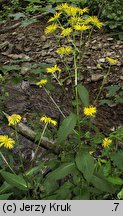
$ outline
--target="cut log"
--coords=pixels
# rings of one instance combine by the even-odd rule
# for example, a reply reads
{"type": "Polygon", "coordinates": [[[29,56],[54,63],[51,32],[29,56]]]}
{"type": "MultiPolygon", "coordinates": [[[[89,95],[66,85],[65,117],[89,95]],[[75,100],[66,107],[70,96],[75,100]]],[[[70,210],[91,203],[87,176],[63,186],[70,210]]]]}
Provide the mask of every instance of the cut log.
{"type": "MultiPolygon", "coordinates": [[[[26,138],[33,142],[35,142],[35,144],[38,144],[39,141],[35,141],[36,135],[36,133],[34,131],[24,124],[20,122],[20,123],[17,124],[17,129],[18,133],[22,135],[26,138]]],[[[56,141],[49,140],[47,137],[43,137],[41,141],[40,146],[46,149],[51,151],[52,152],[57,155],[60,153],[60,149],[57,149],[56,146],[54,146],[56,143],[56,141]]],[[[3,113],[6,117],[8,120],[9,115],[7,113],[3,112],[3,113]]],[[[14,130],[14,126],[12,125],[11,126],[14,130]]]]}

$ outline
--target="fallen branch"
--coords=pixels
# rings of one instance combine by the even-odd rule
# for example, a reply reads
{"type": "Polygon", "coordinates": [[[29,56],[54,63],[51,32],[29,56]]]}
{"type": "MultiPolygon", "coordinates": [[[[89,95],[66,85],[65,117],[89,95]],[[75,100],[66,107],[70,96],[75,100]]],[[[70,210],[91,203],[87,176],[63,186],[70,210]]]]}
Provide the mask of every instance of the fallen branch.
{"type": "MultiPolygon", "coordinates": [[[[22,22],[19,22],[9,27],[5,27],[5,28],[0,30],[0,34],[3,34],[15,29],[20,26],[21,26],[22,22]]],[[[38,19],[43,18],[41,17],[47,14],[47,12],[44,12],[44,13],[33,16],[31,19],[38,19]]]]}
{"type": "Polygon", "coordinates": [[[5,29],[0,30],[0,34],[3,34],[15,29],[21,25],[21,22],[20,22],[18,23],[17,23],[9,27],[3,28],[5,29]]]}
{"type": "MultiPolygon", "coordinates": [[[[36,133],[31,129],[29,127],[22,123],[19,123],[17,126],[17,130],[19,134],[23,135],[23,136],[31,141],[35,142],[37,145],[39,141],[35,141],[36,135],[36,133]]],[[[58,155],[60,152],[61,151],[54,146],[56,143],[55,141],[52,141],[47,138],[48,137],[43,137],[41,142],[40,145],[42,147],[53,152],[54,154],[58,155]]],[[[7,120],[9,115],[7,113],[3,112],[3,114],[6,116],[7,120]]],[[[14,130],[14,126],[12,125],[11,126],[14,130]]]]}

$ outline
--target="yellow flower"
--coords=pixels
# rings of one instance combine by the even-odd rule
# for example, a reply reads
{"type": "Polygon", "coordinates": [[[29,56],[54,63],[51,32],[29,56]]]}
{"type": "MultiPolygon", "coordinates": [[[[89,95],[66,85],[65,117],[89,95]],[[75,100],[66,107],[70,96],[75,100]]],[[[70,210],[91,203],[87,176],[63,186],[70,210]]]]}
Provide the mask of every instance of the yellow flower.
{"type": "Polygon", "coordinates": [[[107,148],[105,147],[109,147],[109,146],[112,142],[112,140],[108,138],[104,138],[103,140],[102,147],[107,148]]]}
{"type": "Polygon", "coordinates": [[[63,46],[61,47],[56,50],[57,54],[62,55],[67,55],[71,53],[72,51],[72,47],[70,46],[63,46]]]}
{"type": "Polygon", "coordinates": [[[55,21],[56,20],[60,17],[61,13],[62,12],[56,13],[55,12],[54,17],[52,17],[47,21],[50,22],[55,21]]]}
{"type": "Polygon", "coordinates": [[[84,114],[87,116],[94,116],[95,113],[96,115],[96,107],[90,106],[89,107],[85,107],[84,110],[84,114]]]}
{"type": "Polygon", "coordinates": [[[2,146],[6,148],[12,149],[14,144],[15,144],[15,141],[11,138],[10,138],[6,135],[0,135],[0,147],[2,147],[2,146]]]}
{"type": "Polygon", "coordinates": [[[50,25],[46,27],[45,32],[45,34],[49,34],[53,32],[58,28],[58,24],[53,23],[53,24],[50,25]]]}
{"type": "Polygon", "coordinates": [[[80,15],[83,15],[83,13],[88,13],[89,12],[89,8],[86,7],[82,9],[78,8],[78,11],[80,15]]]}
{"type": "Polygon", "coordinates": [[[15,125],[21,121],[21,116],[16,114],[14,114],[8,117],[8,119],[9,125],[8,123],[9,127],[11,125],[15,125]]]}
{"type": "Polygon", "coordinates": [[[68,8],[64,9],[64,10],[68,16],[76,16],[77,12],[78,12],[78,8],[73,6],[69,6],[68,8]]]}
{"type": "Polygon", "coordinates": [[[40,81],[35,84],[40,87],[41,87],[47,83],[47,80],[45,79],[41,79],[40,81]]]}
{"type": "Polygon", "coordinates": [[[40,121],[46,123],[44,124],[49,123],[50,123],[54,125],[55,127],[57,124],[57,122],[49,117],[48,118],[45,114],[44,116],[40,118],[40,121]]]}
{"type": "Polygon", "coordinates": [[[47,73],[54,73],[58,71],[59,72],[61,72],[61,69],[56,65],[52,66],[54,67],[47,68],[47,73]]]}
{"type": "Polygon", "coordinates": [[[60,5],[56,8],[59,10],[63,11],[69,16],[75,16],[77,14],[78,10],[78,8],[74,6],[69,5],[66,3],[64,3],[60,5]]]}
{"type": "Polygon", "coordinates": [[[85,25],[81,25],[77,24],[78,25],[73,26],[74,29],[78,31],[84,31],[90,28],[90,27],[85,25]]]}
{"type": "Polygon", "coordinates": [[[70,7],[69,6],[67,3],[63,3],[58,6],[57,7],[58,10],[64,10],[70,7]]]}
{"type": "Polygon", "coordinates": [[[72,28],[65,28],[67,29],[63,29],[61,33],[62,36],[64,37],[70,35],[72,31],[72,28]]]}
{"type": "Polygon", "coordinates": [[[117,60],[113,59],[109,57],[106,57],[106,60],[108,60],[110,64],[114,64],[120,62],[117,60]]]}
{"type": "Polygon", "coordinates": [[[74,16],[75,17],[70,17],[68,20],[68,21],[72,27],[73,26],[79,24],[79,25],[83,24],[84,21],[82,17],[78,17],[74,16]]]}
{"type": "Polygon", "coordinates": [[[85,24],[91,23],[92,24],[98,28],[101,28],[103,25],[103,23],[99,21],[98,17],[94,16],[90,16],[86,21],[85,19],[85,24]]]}

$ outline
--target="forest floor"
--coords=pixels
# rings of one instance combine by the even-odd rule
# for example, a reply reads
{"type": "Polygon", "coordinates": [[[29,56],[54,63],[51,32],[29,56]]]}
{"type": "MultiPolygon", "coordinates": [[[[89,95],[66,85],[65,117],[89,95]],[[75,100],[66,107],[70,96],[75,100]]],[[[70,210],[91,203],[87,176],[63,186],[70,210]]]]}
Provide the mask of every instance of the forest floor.
{"type": "MultiPolygon", "coordinates": [[[[10,94],[6,101],[4,111],[9,114],[18,113],[23,117],[23,122],[27,122],[29,120],[34,119],[35,113],[44,114],[48,115],[54,119],[58,120],[60,116],[59,112],[46,94],[43,89],[39,89],[35,84],[34,86],[33,78],[39,77],[39,74],[32,73],[30,69],[30,65],[35,64],[39,65],[43,63],[44,64],[56,64],[60,65],[61,61],[54,51],[57,47],[55,39],[53,36],[47,36],[44,34],[44,30],[47,24],[46,20],[42,20],[37,23],[33,24],[27,27],[19,27],[9,32],[0,35],[0,67],[16,64],[21,68],[19,72],[22,77],[21,83],[15,85],[11,84],[6,84],[6,91],[10,94]],[[26,81],[25,77],[28,75],[32,77],[32,81],[26,81]],[[18,58],[23,60],[17,62],[18,58]]],[[[108,56],[117,60],[120,62],[116,65],[112,65],[105,87],[108,87],[112,85],[118,85],[123,86],[123,41],[118,40],[114,38],[109,34],[106,33],[102,30],[93,32],[88,50],[85,57],[82,68],[81,73],[79,80],[82,84],[86,86],[89,91],[91,101],[92,103],[98,93],[100,87],[102,83],[103,75],[101,69],[96,66],[100,63],[105,72],[108,68],[108,64],[104,57],[108,56]]],[[[106,133],[123,124],[123,107],[122,103],[117,103],[108,104],[103,105],[97,104],[97,114],[94,123],[100,130],[106,133]]],[[[64,114],[66,115],[70,112],[70,108],[65,96],[58,86],[57,91],[53,89],[52,95],[55,100],[60,107],[64,114]]],[[[72,94],[70,91],[71,83],[68,79],[65,84],[65,88],[69,98],[72,99],[72,94]]],[[[109,99],[105,89],[104,90],[101,95],[100,99],[109,99]]],[[[9,22],[5,24],[0,26],[1,29],[8,25],[12,25],[14,22],[9,22]]],[[[11,77],[15,77],[17,71],[9,71],[11,77]]],[[[68,58],[69,64],[72,64],[73,60],[71,56],[68,58]]],[[[6,126],[1,130],[8,130],[6,126]]],[[[66,71],[63,71],[64,76],[66,71]]]]}

